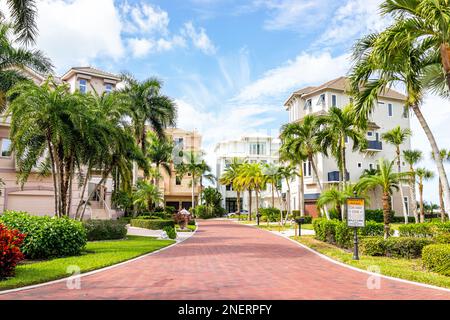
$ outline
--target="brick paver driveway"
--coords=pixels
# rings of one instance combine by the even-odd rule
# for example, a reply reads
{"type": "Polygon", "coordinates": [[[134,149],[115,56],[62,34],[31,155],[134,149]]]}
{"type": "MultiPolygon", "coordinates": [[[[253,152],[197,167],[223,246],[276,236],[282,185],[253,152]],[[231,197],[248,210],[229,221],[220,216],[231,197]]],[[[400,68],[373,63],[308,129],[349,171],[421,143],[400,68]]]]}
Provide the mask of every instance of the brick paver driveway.
{"type": "Polygon", "coordinates": [[[0,299],[450,299],[450,292],[428,288],[387,279],[381,279],[381,289],[367,289],[368,275],[330,262],[288,240],[258,229],[225,221],[203,221],[195,236],[178,245],[151,256],[99,273],[82,277],[80,290],[69,290],[64,282],[10,294],[0,295],[0,299]]]}

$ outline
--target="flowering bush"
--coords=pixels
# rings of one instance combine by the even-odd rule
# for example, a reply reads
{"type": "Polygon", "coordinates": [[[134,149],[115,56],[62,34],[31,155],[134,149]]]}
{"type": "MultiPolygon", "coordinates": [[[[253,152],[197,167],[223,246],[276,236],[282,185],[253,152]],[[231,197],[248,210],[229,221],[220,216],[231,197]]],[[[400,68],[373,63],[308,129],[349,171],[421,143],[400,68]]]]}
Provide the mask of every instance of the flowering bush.
{"type": "Polygon", "coordinates": [[[13,275],[16,266],[19,261],[23,260],[24,256],[21,251],[20,248],[25,238],[25,234],[20,233],[19,231],[15,229],[11,230],[7,229],[3,224],[0,224],[0,279],[2,279],[13,275]]]}

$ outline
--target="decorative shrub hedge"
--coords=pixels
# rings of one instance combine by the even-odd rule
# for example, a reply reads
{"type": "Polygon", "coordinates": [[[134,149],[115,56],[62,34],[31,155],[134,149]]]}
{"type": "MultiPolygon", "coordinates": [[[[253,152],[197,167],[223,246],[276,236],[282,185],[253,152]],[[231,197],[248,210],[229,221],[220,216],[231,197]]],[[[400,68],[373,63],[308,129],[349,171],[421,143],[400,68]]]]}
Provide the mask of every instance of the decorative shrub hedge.
{"type": "Polygon", "coordinates": [[[432,244],[434,245],[429,245],[423,248],[422,255],[422,261],[424,266],[430,270],[441,274],[446,276],[450,276],[450,244],[432,244]]]}
{"type": "Polygon", "coordinates": [[[161,220],[163,219],[158,220],[154,220],[136,219],[132,219],[130,222],[131,226],[135,227],[144,228],[152,230],[163,230],[165,226],[166,227],[174,227],[175,225],[174,221],[172,220],[161,220]]]}
{"type": "Polygon", "coordinates": [[[163,229],[166,233],[169,238],[172,239],[176,239],[177,235],[176,231],[174,227],[167,226],[163,228],[163,229]]]}
{"type": "Polygon", "coordinates": [[[66,218],[46,217],[32,216],[24,212],[20,212],[6,211],[0,218],[0,223],[11,229],[17,229],[22,233],[26,234],[21,250],[27,258],[34,259],[44,259],[54,257],[72,256],[80,254],[86,243],[87,239],[86,232],[81,222],[66,218]]]}
{"type": "Polygon", "coordinates": [[[431,239],[424,238],[404,237],[391,237],[385,240],[383,237],[366,237],[361,239],[361,253],[372,256],[380,256],[395,257],[408,258],[408,259],[421,257],[422,251],[424,247],[433,243],[431,239]]]}
{"type": "Polygon", "coordinates": [[[126,223],[118,220],[91,220],[83,223],[86,230],[87,236],[88,241],[109,240],[124,239],[127,233],[126,223]]]}
{"type": "Polygon", "coordinates": [[[279,209],[271,207],[267,208],[261,208],[260,207],[259,212],[262,216],[261,218],[263,218],[265,217],[264,221],[275,222],[280,221],[281,213],[281,212],[279,209]]]}
{"type": "Polygon", "coordinates": [[[0,223],[0,280],[14,275],[15,267],[19,261],[23,260],[24,256],[20,249],[21,244],[22,245],[26,235],[22,234],[16,229],[10,230],[4,225],[0,223]]]}
{"type": "Polygon", "coordinates": [[[428,237],[430,238],[442,234],[450,234],[450,222],[440,223],[442,222],[434,222],[432,223],[405,224],[399,226],[399,232],[400,236],[405,237],[428,237]]]}

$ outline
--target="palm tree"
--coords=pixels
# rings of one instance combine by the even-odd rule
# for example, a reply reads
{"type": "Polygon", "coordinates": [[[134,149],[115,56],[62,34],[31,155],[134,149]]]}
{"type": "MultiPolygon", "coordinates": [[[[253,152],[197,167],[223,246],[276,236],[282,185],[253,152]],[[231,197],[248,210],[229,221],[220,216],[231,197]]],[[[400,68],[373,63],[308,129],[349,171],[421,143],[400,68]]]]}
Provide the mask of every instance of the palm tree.
{"type": "Polygon", "coordinates": [[[251,220],[251,211],[252,195],[252,191],[255,191],[256,207],[256,211],[257,223],[259,226],[259,192],[265,188],[266,184],[266,178],[262,171],[261,165],[258,163],[245,163],[240,170],[238,180],[238,184],[249,191],[249,220],[251,220]]]}
{"type": "Polygon", "coordinates": [[[417,209],[416,185],[416,175],[414,166],[421,161],[422,157],[422,152],[419,150],[403,150],[403,156],[404,160],[409,164],[410,168],[411,177],[409,183],[410,189],[411,205],[415,219],[415,223],[419,223],[419,217],[417,209]]]}
{"type": "Polygon", "coordinates": [[[290,203],[291,187],[291,183],[295,177],[299,175],[296,168],[292,165],[287,165],[289,166],[280,166],[279,169],[279,177],[285,180],[288,192],[287,201],[286,216],[286,220],[282,221],[283,225],[287,220],[288,216],[292,214],[290,203]]]}
{"type": "MultiPolygon", "coordinates": [[[[16,35],[18,40],[26,45],[35,43],[35,39],[37,35],[38,31],[36,23],[36,9],[35,0],[6,0],[8,6],[10,10],[12,21],[13,21],[12,26],[16,35]]],[[[0,23],[3,23],[5,19],[5,13],[0,11],[0,23]]]]}
{"type": "MultiPolygon", "coordinates": [[[[381,135],[382,139],[396,148],[396,157],[397,163],[398,173],[401,173],[401,146],[412,134],[411,130],[407,128],[401,129],[399,125],[391,130],[386,132],[381,135]]],[[[408,222],[408,214],[404,198],[403,186],[400,183],[400,193],[402,201],[402,206],[405,222],[406,225],[408,222]]]]}
{"type": "Polygon", "coordinates": [[[231,185],[236,192],[237,196],[237,211],[238,217],[240,220],[241,208],[241,192],[243,191],[238,182],[239,172],[243,163],[245,163],[240,159],[235,157],[231,159],[231,162],[222,175],[219,179],[219,183],[223,185],[227,186],[231,185]]]}
{"type": "Polygon", "coordinates": [[[265,177],[266,175],[266,182],[271,185],[271,204],[272,208],[275,208],[275,191],[280,180],[279,171],[279,166],[278,166],[274,164],[264,164],[262,167],[262,172],[265,177]]]}
{"type": "Polygon", "coordinates": [[[362,190],[357,189],[354,184],[347,184],[343,189],[337,188],[333,186],[329,189],[324,191],[320,196],[317,202],[318,208],[322,208],[326,205],[331,205],[335,210],[341,214],[341,220],[344,221],[345,219],[345,210],[342,208],[345,204],[347,199],[355,196],[360,197],[365,199],[367,204],[368,199],[365,194],[361,192],[362,190]]]}
{"type": "Polygon", "coordinates": [[[434,174],[432,171],[428,170],[425,168],[418,168],[416,171],[417,181],[419,190],[420,208],[420,222],[423,223],[424,221],[424,202],[423,195],[424,181],[426,181],[430,180],[434,178],[434,174]]]}
{"type": "MultiPolygon", "coordinates": [[[[362,39],[355,45],[354,52],[355,65],[350,76],[352,89],[356,96],[355,111],[357,116],[366,119],[374,108],[379,94],[396,84],[402,84],[406,89],[407,96],[405,107],[413,110],[427,137],[434,154],[439,154],[439,149],[436,140],[423,115],[420,107],[425,90],[430,88],[431,84],[427,84],[424,80],[434,74],[433,69],[436,65],[436,57],[424,46],[415,46],[410,43],[403,43],[399,50],[391,50],[394,39],[390,38],[392,30],[388,29],[380,34],[372,34],[362,39]]],[[[436,164],[443,186],[446,203],[450,203],[450,191],[448,179],[442,161],[437,160],[436,164]]]]}
{"type": "Polygon", "coordinates": [[[382,192],[383,211],[384,221],[384,238],[387,239],[390,233],[390,214],[392,210],[391,203],[391,198],[394,192],[398,190],[401,182],[407,180],[409,173],[396,173],[393,169],[394,162],[382,159],[379,159],[379,172],[375,175],[362,177],[357,184],[355,188],[362,191],[371,190],[378,188],[381,188],[382,192]]]}
{"type": "Polygon", "coordinates": [[[203,173],[203,152],[198,152],[191,151],[187,152],[183,152],[183,158],[181,163],[176,165],[175,169],[178,176],[182,178],[188,174],[191,178],[191,187],[192,207],[194,210],[195,206],[195,188],[197,184],[198,180],[203,173]]]}
{"type": "Polygon", "coordinates": [[[150,212],[154,209],[154,205],[159,202],[164,200],[162,194],[157,186],[151,183],[144,181],[139,181],[137,185],[137,189],[134,195],[134,199],[133,204],[138,206],[141,209],[145,209],[150,212]]]}
{"type": "Polygon", "coordinates": [[[331,107],[326,115],[320,116],[317,123],[323,127],[317,138],[324,154],[328,157],[328,150],[331,149],[331,152],[337,160],[340,174],[339,177],[341,190],[345,187],[347,179],[346,146],[348,139],[353,140],[353,152],[362,149],[365,145],[366,140],[361,128],[365,124],[359,124],[353,113],[352,105],[348,105],[342,109],[335,107],[331,107]]]}
{"type": "Polygon", "coordinates": [[[212,183],[216,182],[216,177],[211,173],[212,169],[211,168],[206,162],[205,160],[202,160],[200,164],[198,169],[199,171],[199,184],[200,188],[199,199],[200,203],[202,202],[203,186],[203,179],[206,179],[212,183]]]}
{"type": "MultiPolygon", "coordinates": [[[[443,190],[443,186],[440,177],[439,178],[439,183],[438,181],[439,187],[439,195],[440,207],[441,217],[441,221],[444,222],[446,217],[445,218],[446,209],[444,199],[443,190]]],[[[441,148],[439,155],[442,160],[446,162],[450,162],[450,150],[442,149],[441,148]]],[[[434,161],[434,153],[432,153],[431,157],[434,161]]]]}
{"type": "MultiPolygon", "coordinates": [[[[51,61],[40,51],[34,49],[32,50],[20,47],[18,49],[11,40],[11,36],[12,30],[10,25],[0,23],[0,113],[3,112],[6,107],[6,92],[10,89],[17,83],[21,81],[30,81],[19,71],[27,67],[28,67],[40,73],[47,74],[51,72],[53,68],[51,61]]],[[[25,1],[9,1],[12,3],[20,3],[25,1]]]]}
{"type": "MultiPolygon", "coordinates": [[[[157,171],[160,172],[161,168],[167,173],[167,175],[171,176],[171,166],[172,154],[174,147],[173,143],[166,138],[162,139],[158,138],[154,132],[147,132],[147,148],[146,157],[151,163],[155,165],[157,171]]],[[[159,176],[155,181],[155,185],[159,186],[159,176]]]]}
{"type": "MultiPolygon", "coordinates": [[[[307,156],[303,149],[300,141],[295,138],[287,136],[288,137],[282,137],[282,145],[279,152],[281,161],[285,161],[289,162],[291,166],[297,166],[298,170],[299,184],[298,183],[299,197],[298,196],[300,216],[301,214],[302,218],[305,214],[304,197],[304,180],[303,163],[307,160],[307,156]]],[[[289,201],[290,204],[290,198],[289,201]]]]}
{"type": "MultiPolygon", "coordinates": [[[[306,115],[301,122],[290,123],[283,126],[281,136],[282,140],[290,139],[291,147],[298,150],[301,150],[301,153],[306,155],[307,159],[311,164],[320,192],[323,192],[323,187],[320,179],[315,161],[315,157],[322,149],[318,143],[318,139],[320,131],[320,126],[317,121],[318,120],[317,116],[311,115],[306,115]]],[[[329,216],[326,206],[325,208],[325,213],[328,220],[329,216]]]]}

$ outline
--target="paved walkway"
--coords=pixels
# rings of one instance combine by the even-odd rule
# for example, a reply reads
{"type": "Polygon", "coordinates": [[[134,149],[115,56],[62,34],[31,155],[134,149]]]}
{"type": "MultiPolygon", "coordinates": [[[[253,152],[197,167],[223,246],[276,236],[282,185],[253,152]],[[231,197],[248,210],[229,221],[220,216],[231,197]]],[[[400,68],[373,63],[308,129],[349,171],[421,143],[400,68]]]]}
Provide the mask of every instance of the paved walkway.
{"type": "Polygon", "coordinates": [[[330,262],[288,240],[265,231],[227,221],[206,221],[201,223],[195,236],[178,245],[151,256],[102,272],[81,278],[81,290],[68,290],[65,282],[0,296],[0,299],[421,299],[450,299],[449,292],[419,286],[381,278],[381,289],[367,289],[368,275],[330,262]]]}

